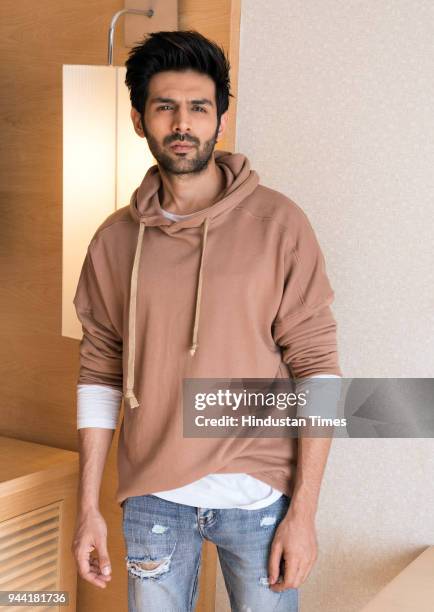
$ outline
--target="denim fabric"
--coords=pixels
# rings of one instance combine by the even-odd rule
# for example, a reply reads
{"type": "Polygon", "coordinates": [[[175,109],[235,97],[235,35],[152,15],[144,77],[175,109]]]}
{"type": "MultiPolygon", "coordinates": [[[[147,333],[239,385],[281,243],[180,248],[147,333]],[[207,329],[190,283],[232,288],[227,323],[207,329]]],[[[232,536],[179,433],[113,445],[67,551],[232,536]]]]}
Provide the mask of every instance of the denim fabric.
{"type": "Polygon", "coordinates": [[[228,593],[232,612],[298,612],[298,589],[290,588],[278,594],[269,589],[267,576],[269,550],[278,524],[285,517],[291,499],[284,495],[267,507],[257,510],[200,508],[172,502],[151,494],[129,497],[123,503],[123,532],[127,554],[125,558],[128,574],[128,612],[194,612],[198,594],[198,581],[201,559],[201,550],[204,539],[211,541],[216,545],[223,575],[228,593]]]}

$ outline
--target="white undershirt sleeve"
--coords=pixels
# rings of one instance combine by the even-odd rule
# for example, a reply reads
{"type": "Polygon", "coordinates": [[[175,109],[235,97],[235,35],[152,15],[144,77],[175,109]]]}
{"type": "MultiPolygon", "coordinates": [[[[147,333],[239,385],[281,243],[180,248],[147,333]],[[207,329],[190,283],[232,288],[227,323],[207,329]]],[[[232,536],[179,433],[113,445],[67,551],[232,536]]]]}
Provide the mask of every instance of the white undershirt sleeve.
{"type": "Polygon", "coordinates": [[[89,427],[116,429],[122,400],[123,393],[118,389],[104,385],[92,384],[77,384],[77,429],[89,427]]]}
{"type": "Polygon", "coordinates": [[[304,408],[298,405],[297,410],[297,417],[320,416],[334,418],[337,414],[337,410],[342,388],[342,377],[334,374],[326,373],[322,374],[317,374],[302,378],[297,379],[295,386],[295,390],[296,394],[309,392],[309,401],[304,408]],[[312,380],[320,378],[332,378],[341,379],[333,384],[319,386],[310,384],[312,380]]]}

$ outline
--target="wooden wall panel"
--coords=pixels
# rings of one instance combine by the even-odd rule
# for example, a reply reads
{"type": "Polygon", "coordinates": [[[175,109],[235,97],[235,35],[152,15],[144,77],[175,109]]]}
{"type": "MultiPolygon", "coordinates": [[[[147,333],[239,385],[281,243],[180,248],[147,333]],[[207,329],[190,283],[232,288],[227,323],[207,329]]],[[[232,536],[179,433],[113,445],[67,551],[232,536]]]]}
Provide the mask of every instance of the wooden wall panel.
{"type": "MultiPolygon", "coordinates": [[[[0,186],[1,208],[0,231],[0,291],[1,327],[0,359],[3,404],[1,416],[0,434],[71,450],[77,450],[76,409],[76,380],[78,369],[78,341],[61,337],[62,204],[62,63],[106,64],[107,32],[111,17],[124,6],[119,0],[47,0],[35,3],[31,0],[3,0],[0,4],[0,37],[2,94],[0,104],[0,121],[2,132],[0,143],[0,186]]],[[[117,431],[103,479],[101,508],[108,524],[110,553],[113,566],[113,577],[108,589],[100,590],[79,579],[78,609],[82,611],[103,609],[107,612],[126,610],[126,576],[120,509],[113,500],[117,482],[116,463],[117,431]]],[[[236,97],[240,0],[180,0],[180,29],[196,29],[222,44],[229,54],[231,64],[232,92],[236,97]]],[[[230,120],[225,139],[218,144],[218,148],[234,150],[236,98],[231,100],[230,120]]],[[[123,64],[129,50],[122,47],[122,27],[117,27],[115,38],[115,64],[123,64]]],[[[207,609],[202,599],[200,609],[207,609]]]]}

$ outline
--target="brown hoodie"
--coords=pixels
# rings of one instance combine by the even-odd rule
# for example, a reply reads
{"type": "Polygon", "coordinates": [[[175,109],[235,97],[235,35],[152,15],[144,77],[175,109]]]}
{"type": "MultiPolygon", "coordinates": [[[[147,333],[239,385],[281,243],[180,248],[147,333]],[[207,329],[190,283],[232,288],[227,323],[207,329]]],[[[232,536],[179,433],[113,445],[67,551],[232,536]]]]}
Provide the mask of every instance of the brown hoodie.
{"type": "Polygon", "coordinates": [[[297,438],[183,438],[182,422],[182,378],[297,378],[323,373],[342,375],[338,361],[335,320],[330,308],[334,295],[327,276],[324,259],[314,232],[305,213],[288,197],[259,183],[259,177],[244,154],[215,150],[214,157],[226,175],[226,188],[219,201],[179,222],[162,216],[159,200],[160,175],[157,165],[151,166],[128,204],[110,215],[98,228],[89,244],[73,302],[83,327],[78,384],[101,384],[122,390],[125,398],[118,448],[118,487],[116,498],[119,505],[127,497],[180,487],[211,473],[245,472],[292,496],[297,460],[297,438]]]}

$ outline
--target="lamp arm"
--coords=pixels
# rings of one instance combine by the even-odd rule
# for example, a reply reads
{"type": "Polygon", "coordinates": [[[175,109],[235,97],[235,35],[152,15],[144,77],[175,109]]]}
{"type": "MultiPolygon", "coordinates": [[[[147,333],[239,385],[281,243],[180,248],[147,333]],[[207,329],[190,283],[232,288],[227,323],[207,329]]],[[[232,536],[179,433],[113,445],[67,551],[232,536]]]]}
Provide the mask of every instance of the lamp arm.
{"type": "Polygon", "coordinates": [[[154,10],[150,9],[146,11],[138,9],[131,9],[127,8],[119,11],[112,18],[108,34],[108,65],[113,65],[113,45],[114,31],[118,18],[122,15],[126,13],[138,14],[146,16],[150,18],[154,15],[154,10]]]}

